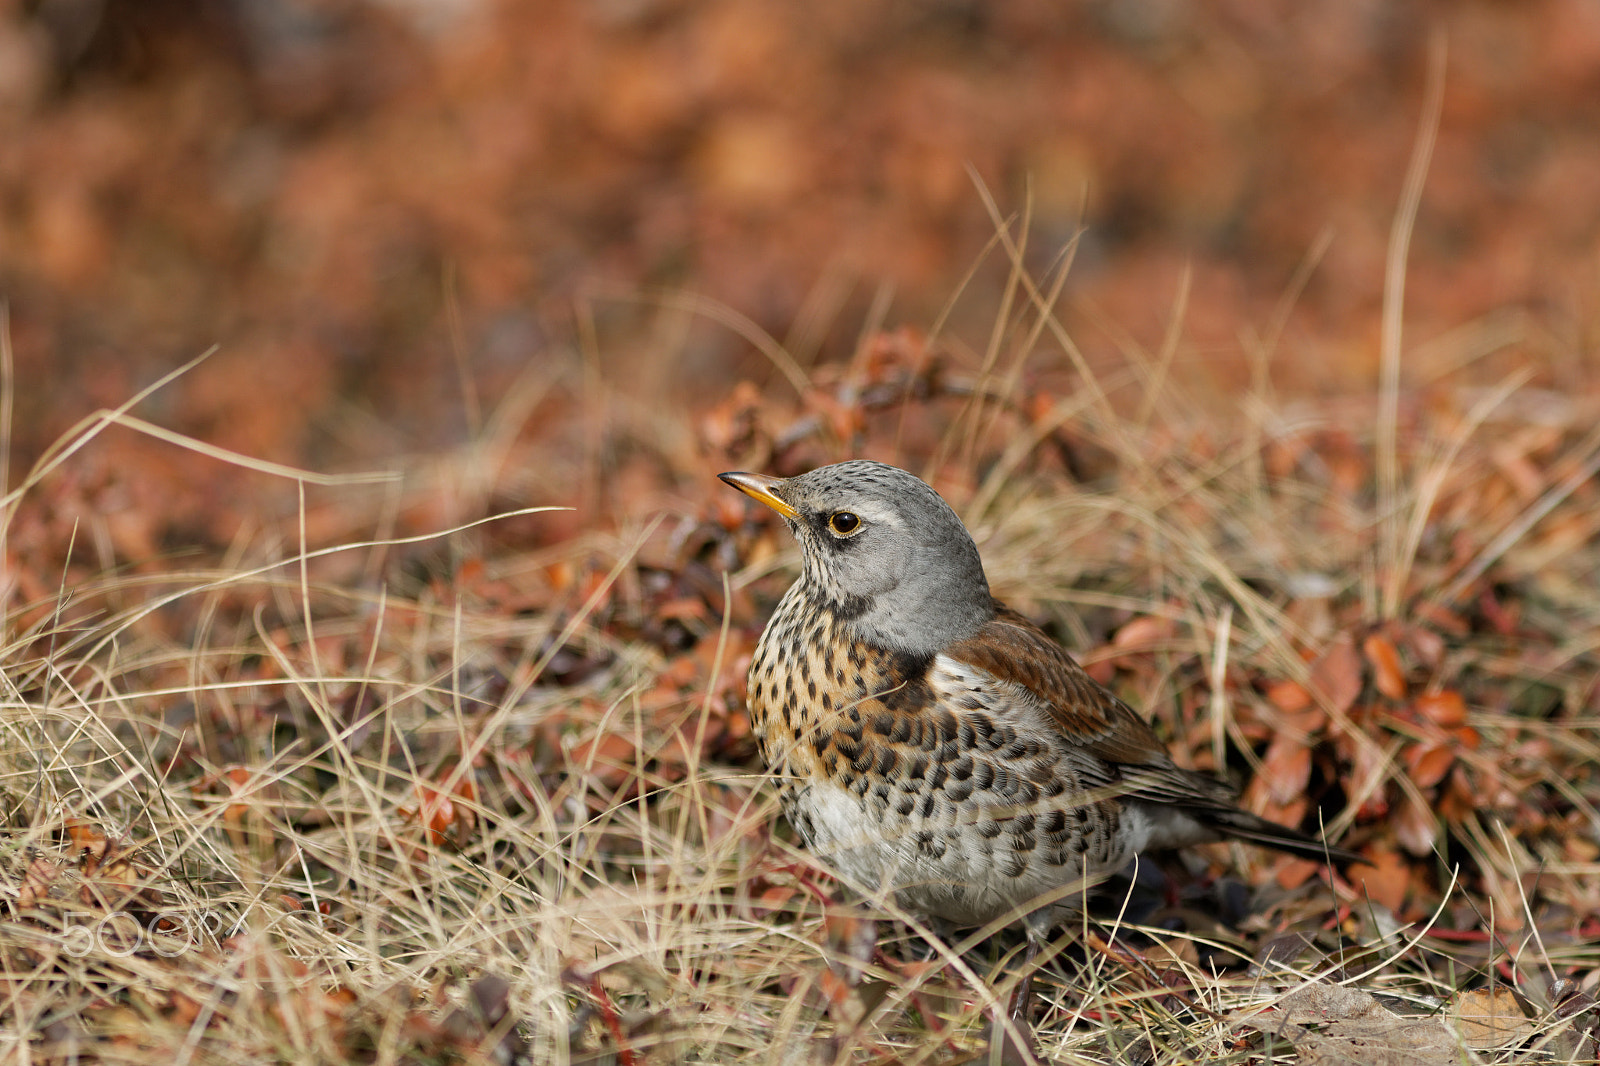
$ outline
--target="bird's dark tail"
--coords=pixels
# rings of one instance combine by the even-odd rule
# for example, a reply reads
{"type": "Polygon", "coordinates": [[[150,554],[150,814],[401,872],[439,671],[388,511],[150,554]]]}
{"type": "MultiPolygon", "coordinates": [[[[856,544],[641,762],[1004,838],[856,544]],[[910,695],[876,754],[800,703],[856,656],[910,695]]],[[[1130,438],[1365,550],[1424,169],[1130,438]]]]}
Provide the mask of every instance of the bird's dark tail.
{"type": "Polygon", "coordinates": [[[1330,845],[1298,830],[1272,822],[1239,808],[1230,808],[1206,813],[1201,815],[1222,834],[1322,863],[1349,863],[1365,861],[1362,856],[1349,850],[1330,845]]]}

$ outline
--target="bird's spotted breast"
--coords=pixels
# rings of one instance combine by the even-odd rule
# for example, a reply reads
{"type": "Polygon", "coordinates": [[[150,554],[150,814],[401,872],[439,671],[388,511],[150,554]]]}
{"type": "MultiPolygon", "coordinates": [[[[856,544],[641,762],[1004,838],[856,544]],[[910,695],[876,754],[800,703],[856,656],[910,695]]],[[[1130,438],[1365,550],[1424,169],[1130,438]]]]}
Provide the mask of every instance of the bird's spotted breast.
{"type": "Polygon", "coordinates": [[[1096,878],[1120,866],[1137,842],[1119,831],[1120,805],[1111,797],[1090,794],[1107,783],[1091,760],[1077,758],[1053,733],[1047,722],[1007,687],[940,656],[919,656],[875,647],[849,635],[848,618],[808,595],[806,584],[797,583],[782,600],[753,657],[749,684],[751,717],[764,758],[776,775],[785,812],[807,842],[863,888],[895,891],[904,905],[958,922],[985,922],[1086,873],[1096,878]]]}

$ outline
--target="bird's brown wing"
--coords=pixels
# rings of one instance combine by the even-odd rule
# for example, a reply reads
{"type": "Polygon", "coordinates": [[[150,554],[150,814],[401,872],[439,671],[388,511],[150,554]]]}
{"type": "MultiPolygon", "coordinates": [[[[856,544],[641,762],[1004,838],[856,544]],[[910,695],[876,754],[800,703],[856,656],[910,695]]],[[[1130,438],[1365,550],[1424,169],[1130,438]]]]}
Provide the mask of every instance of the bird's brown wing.
{"type": "Polygon", "coordinates": [[[1205,774],[1177,767],[1150,725],[1130,707],[1092,679],[1064,649],[1026,618],[995,600],[996,616],[975,635],[946,649],[946,655],[1029,692],[1061,735],[1070,743],[1101,760],[1124,798],[1182,807],[1200,824],[1217,834],[1234,836],[1317,860],[1358,861],[1359,855],[1328,845],[1293,828],[1270,822],[1236,806],[1234,791],[1223,782],[1205,774]]]}
{"type": "Polygon", "coordinates": [[[1033,695],[1060,733],[1072,744],[1110,763],[1132,767],[1166,768],[1174,766],[1164,746],[1148,723],[1126,704],[1093,680],[1063,648],[1025,617],[996,600],[996,616],[975,635],[945,649],[945,655],[975,667],[998,680],[1016,685],[1033,695]]]}

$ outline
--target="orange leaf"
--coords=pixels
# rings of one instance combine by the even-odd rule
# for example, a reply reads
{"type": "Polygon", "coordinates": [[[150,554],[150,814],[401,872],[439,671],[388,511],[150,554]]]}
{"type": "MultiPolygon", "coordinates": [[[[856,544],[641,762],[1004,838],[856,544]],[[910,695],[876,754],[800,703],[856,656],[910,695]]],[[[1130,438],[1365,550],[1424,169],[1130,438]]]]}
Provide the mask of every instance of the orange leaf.
{"type": "Polygon", "coordinates": [[[1269,797],[1276,804],[1282,806],[1303,795],[1309,782],[1311,769],[1311,750],[1302,743],[1281,733],[1273,739],[1264,757],[1261,776],[1265,777],[1269,797]]]}
{"type": "Polygon", "coordinates": [[[842,1021],[854,1021],[861,1012],[856,1003],[853,985],[846,979],[830,969],[823,969],[817,974],[816,985],[828,1004],[829,1012],[842,1021]]]}
{"type": "Polygon", "coordinates": [[[1311,688],[1327,700],[1333,711],[1342,713],[1352,707],[1362,690],[1362,674],[1360,658],[1350,641],[1342,638],[1331,645],[1311,667],[1311,688]]]}
{"type": "Polygon", "coordinates": [[[796,894],[798,890],[791,886],[769,886],[761,894],[752,904],[752,910],[756,917],[763,917],[775,911],[782,910],[796,894]]]}
{"type": "MultiPolygon", "coordinates": [[[[402,815],[422,826],[427,833],[430,844],[437,847],[461,845],[476,825],[476,814],[468,804],[476,799],[476,788],[470,777],[463,777],[452,793],[428,783],[419,783],[414,787],[420,801],[418,808],[401,808],[402,815]]],[[[441,778],[446,779],[455,770],[448,768],[441,772],[441,778]]]]}
{"type": "Polygon", "coordinates": [[[87,854],[85,858],[85,872],[92,875],[93,869],[104,855],[108,845],[107,837],[88,821],[79,817],[70,817],[66,820],[65,827],[69,839],[74,848],[87,854]]]}
{"type": "Polygon", "coordinates": [[[1155,616],[1141,616],[1131,620],[1116,632],[1112,640],[1113,646],[1120,649],[1146,649],[1160,644],[1170,638],[1175,630],[1171,619],[1155,616]]]}
{"type": "Polygon", "coordinates": [[[1455,760],[1455,753],[1448,745],[1437,743],[1430,744],[1414,743],[1406,749],[1405,760],[1412,779],[1419,788],[1431,788],[1439,783],[1449,771],[1455,760]]]}
{"type": "Polygon", "coordinates": [[[1468,622],[1460,615],[1441,606],[1425,604],[1420,606],[1417,611],[1418,617],[1430,623],[1454,637],[1464,637],[1470,634],[1471,628],[1468,622]]]}
{"type": "Polygon", "coordinates": [[[1456,690],[1444,690],[1434,694],[1427,694],[1417,697],[1413,702],[1414,709],[1422,717],[1444,728],[1451,728],[1464,725],[1466,717],[1466,708],[1462,696],[1456,690]]]}
{"type": "Polygon", "coordinates": [[[1311,706],[1311,697],[1304,687],[1293,681],[1283,680],[1273,682],[1267,687],[1266,694],[1268,700],[1283,711],[1291,713],[1301,711],[1311,706]]]}
{"type": "Polygon", "coordinates": [[[1376,686],[1382,694],[1396,700],[1403,700],[1407,693],[1407,684],[1397,649],[1390,639],[1382,634],[1372,633],[1363,641],[1363,651],[1373,670],[1376,686]]]}
{"type": "Polygon", "coordinates": [[[1395,850],[1384,849],[1369,849],[1369,859],[1364,863],[1352,866],[1348,874],[1350,881],[1358,887],[1364,888],[1366,895],[1376,902],[1392,911],[1398,911],[1404,902],[1410,879],[1409,864],[1395,850]]]}
{"type": "Polygon", "coordinates": [[[657,615],[664,620],[693,620],[704,621],[709,618],[705,602],[695,597],[680,597],[662,603],[657,609],[657,615]]]}
{"type": "Polygon", "coordinates": [[[167,1008],[163,1013],[166,1017],[184,1027],[188,1027],[200,1016],[202,1008],[199,1002],[181,992],[173,991],[169,993],[167,1008]]]}
{"type": "Polygon", "coordinates": [[[80,852],[81,871],[85,877],[95,877],[105,863],[119,853],[105,835],[88,820],[78,817],[68,817],[65,826],[68,837],[74,848],[80,852]]]}
{"type": "Polygon", "coordinates": [[[1320,864],[1301,858],[1290,857],[1281,863],[1274,878],[1281,889],[1290,890],[1297,888],[1312,876],[1320,868],[1320,864]]]}
{"type": "Polygon", "coordinates": [[[576,744],[571,750],[568,759],[570,766],[593,776],[608,787],[617,788],[634,775],[637,759],[634,745],[629,738],[613,733],[607,733],[576,744]]]}

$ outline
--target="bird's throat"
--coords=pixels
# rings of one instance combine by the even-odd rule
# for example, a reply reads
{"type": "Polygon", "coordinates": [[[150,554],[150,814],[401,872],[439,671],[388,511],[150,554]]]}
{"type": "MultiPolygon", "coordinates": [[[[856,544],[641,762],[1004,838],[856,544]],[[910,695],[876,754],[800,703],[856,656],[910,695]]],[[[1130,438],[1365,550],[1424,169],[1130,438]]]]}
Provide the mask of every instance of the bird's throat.
{"type": "Polygon", "coordinates": [[[848,597],[843,600],[819,598],[819,602],[847,634],[879,649],[918,658],[931,657],[951,644],[975,635],[995,615],[987,595],[976,601],[955,602],[907,603],[898,588],[872,597],[848,597]]]}

